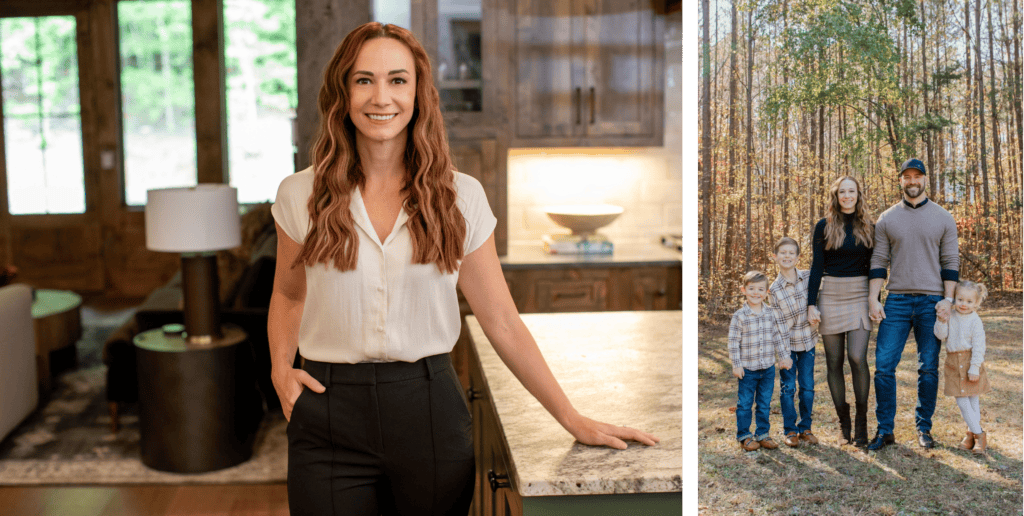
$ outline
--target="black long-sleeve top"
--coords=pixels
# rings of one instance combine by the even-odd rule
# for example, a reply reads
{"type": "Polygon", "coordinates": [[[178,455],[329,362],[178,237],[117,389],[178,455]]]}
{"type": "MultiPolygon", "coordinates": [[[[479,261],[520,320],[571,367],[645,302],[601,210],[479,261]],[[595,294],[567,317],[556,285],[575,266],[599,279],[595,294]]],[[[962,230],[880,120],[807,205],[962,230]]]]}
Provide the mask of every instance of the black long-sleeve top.
{"type": "Polygon", "coordinates": [[[868,276],[870,268],[870,261],[873,250],[856,241],[853,231],[853,225],[854,215],[843,213],[845,236],[842,247],[835,249],[826,249],[825,227],[827,222],[825,218],[821,219],[815,226],[812,242],[813,255],[808,287],[808,306],[817,305],[817,298],[822,276],[826,275],[838,277],[845,277],[868,276]]]}

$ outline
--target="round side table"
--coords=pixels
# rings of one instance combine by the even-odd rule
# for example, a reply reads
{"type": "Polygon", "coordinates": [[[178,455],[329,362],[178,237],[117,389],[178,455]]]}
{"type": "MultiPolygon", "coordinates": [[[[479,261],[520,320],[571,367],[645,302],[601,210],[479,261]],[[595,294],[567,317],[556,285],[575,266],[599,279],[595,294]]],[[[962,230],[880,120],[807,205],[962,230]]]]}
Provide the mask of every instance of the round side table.
{"type": "Polygon", "coordinates": [[[37,371],[41,389],[46,393],[50,390],[52,369],[63,369],[70,366],[74,366],[77,360],[75,345],[82,335],[80,308],[82,303],[82,297],[72,291],[35,289],[32,307],[32,314],[36,336],[37,371]],[[51,368],[51,363],[57,367],[51,368]]]}
{"type": "Polygon", "coordinates": [[[180,333],[166,333],[161,329],[150,330],[137,335],[133,341],[136,347],[139,397],[140,444],[142,463],[156,470],[181,473],[199,473],[223,469],[247,461],[252,455],[252,438],[239,414],[239,387],[236,368],[241,354],[250,352],[243,345],[247,339],[245,332],[236,326],[224,326],[223,338],[203,346],[187,344],[180,333]]]}

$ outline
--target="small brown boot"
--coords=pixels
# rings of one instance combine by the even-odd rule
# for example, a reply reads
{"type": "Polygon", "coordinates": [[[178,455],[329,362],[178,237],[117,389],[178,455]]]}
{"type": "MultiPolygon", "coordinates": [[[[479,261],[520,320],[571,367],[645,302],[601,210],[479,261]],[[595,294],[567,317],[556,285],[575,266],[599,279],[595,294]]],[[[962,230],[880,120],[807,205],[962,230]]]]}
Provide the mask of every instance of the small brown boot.
{"type": "Polygon", "coordinates": [[[981,455],[986,453],[987,443],[987,434],[983,432],[979,434],[974,434],[975,440],[975,444],[973,448],[973,453],[976,454],[981,455]]]}
{"type": "Polygon", "coordinates": [[[754,451],[760,448],[760,444],[751,437],[749,437],[740,442],[741,448],[746,451],[751,452],[749,451],[754,451]]]}
{"type": "Polygon", "coordinates": [[[973,450],[975,443],[975,435],[968,430],[965,437],[961,441],[958,446],[959,449],[966,450],[973,450]]]}
{"type": "Polygon", "coordinates": [[[770,449],[774,449],[778,448],[778,444],[774,442],[773,438],[767,437],[766,438],[758,442],[761,448],[770,449]]]}

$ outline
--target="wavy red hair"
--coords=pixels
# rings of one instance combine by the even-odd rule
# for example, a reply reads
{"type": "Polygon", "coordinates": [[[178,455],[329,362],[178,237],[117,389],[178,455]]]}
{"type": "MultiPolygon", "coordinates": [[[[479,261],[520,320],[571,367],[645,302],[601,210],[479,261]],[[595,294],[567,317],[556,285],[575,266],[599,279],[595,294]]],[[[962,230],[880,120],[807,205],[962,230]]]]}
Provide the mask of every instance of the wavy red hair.
{"type": "Polygon", "coordinates": [[[313,191],[308,202],[310,229],[295,263],[312,266],[319,263],[330,264],[342,271],[354,270],[357,264],[359,240],[349,206],[354,187],[364,185],[365,178],[356,148],[356,129],[349,116],[349,93],[347,89],[349,74],[364,43],[374,38],[392,38],[405,44],[411,51],[415,62],[416,96],[414,111],[408,126],[404,159],[407,170],[407,179],[402,191],[407,196],[403,207],[409,215],[407,226],[411,234],[414,264],[435,263],[440,271],[450,273],[456,271],[464,253],[465,221],[456,204],[457,195],[454,183],[454,171],[440,107],[439,94],[433,82],[429,59],[423,47],[408,30],[394,25],[372,22],[360,26],[349,33],[339,45],[324,72],[323,82],[318,96],[319,126],[310,152],[314,170],[313,191]]]}

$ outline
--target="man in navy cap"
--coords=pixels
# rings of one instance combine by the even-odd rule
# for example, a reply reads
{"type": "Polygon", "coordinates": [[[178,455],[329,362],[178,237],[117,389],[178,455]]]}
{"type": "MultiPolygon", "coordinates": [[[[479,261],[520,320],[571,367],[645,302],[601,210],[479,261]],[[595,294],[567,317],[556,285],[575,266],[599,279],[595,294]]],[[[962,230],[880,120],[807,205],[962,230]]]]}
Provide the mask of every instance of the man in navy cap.
{"type": "Polygon", "coordinates": [[[869,301],[871,318],[879,323],[876,345],[875,378],[877,434],[868,446],[868,450],[877,450],[894,443],[894,420],[896,409],[896,387],[895,372],[901,358],[909,333],[913,328],[918,354],[918,399],[915,418],[920,447],[931,448],[935,445],[930,433],[938,388],[938,362],[940,343],[932,332],[937,317],[945,321],[949,317],[959,269],[958,240],[955,220],[947,211],[928,199],[926,193],[927,178],[925,166],[921,160],[914,158],[906,161],[901,168],[899,179],[903,198],[879,217],[875,227],[875,245],[871,260],[869,301]],[[884,308],[878,298],[884,282],[888,293],[884,308]]]}

